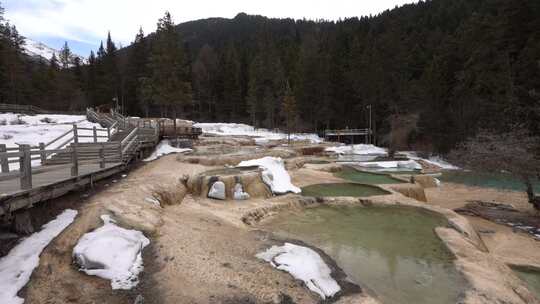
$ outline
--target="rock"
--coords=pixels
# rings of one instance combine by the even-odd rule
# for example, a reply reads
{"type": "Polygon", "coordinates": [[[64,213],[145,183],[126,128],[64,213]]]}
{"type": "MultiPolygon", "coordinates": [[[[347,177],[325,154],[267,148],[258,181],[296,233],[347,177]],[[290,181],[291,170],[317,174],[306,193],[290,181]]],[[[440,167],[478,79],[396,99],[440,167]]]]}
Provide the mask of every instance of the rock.
{"type": "Polygon", "coordinates": [[[413,174],[414,181],[424,188],[433,188],[438,187],[438,180],[432,176],[426,175],[420,175],[414,176],[413,174]]]}
{"type": "Polygon", "coordinates": [[[30,213],[27,211],[22,211],[24,212],[19,212],[15,214],[13,224],[13,231],[19,234],[21,234],[28,235],[33,233],[34,232],[34,228],[31,221],[30,213]]]}
{"type": "Polygon", "coordinates": [[[244,191],[242,184],[238,183],[235,186],[234,190],[233,197],[235,200],[246,200],[250,198],[250,195],[244,191]]]}
{"type": "Polygon", "coordinates": [[[224,183],[220,181],[217,181],[213,183],[208,193],[208,197],[211,198],[222,200],[225,200],[226,198],[225,185],[224,183]]]}

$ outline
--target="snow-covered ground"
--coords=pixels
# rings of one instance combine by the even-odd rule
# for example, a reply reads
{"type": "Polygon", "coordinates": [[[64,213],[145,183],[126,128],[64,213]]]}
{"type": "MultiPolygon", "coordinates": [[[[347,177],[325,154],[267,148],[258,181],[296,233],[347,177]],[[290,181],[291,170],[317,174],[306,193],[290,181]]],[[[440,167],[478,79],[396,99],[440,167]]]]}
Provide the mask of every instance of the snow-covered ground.
{"type": "Polygon", "coordinates": [[[337,154],[339,159],[344,159],[348,162],[353,162],[358,164],[367,168],[371,168],[392,171],[390,170],[413,169],[422,169],[421,165],[416,161],[421,160],[427,163],[432,164],[446,170],[456,170],[460,168],[455,166],[438,156],[432,156],[427,159],[418,156],[416,152],[412,151],[400,151],[397,153],[406,155],[411,161],[380,161],[382,162],[370,161],[377,157],[382,156],[387,156],[388,154],[385,148],[364,144],[358,144],[356,145],[342,145],[326,148],[325,151],[337,154]]]}
{"type": "Polygon", "coordinates": [[[28,282],[33,271],[39,264],[39,257],[44,248],[72,222],[77,214],[76,210],[66,210],[55,219],[44,225],[40,231],[26,238],[10,251],[8,255],[0,259],[0,303],[5,304],[22,304],[25,300],[17,296],[18,291],[24,287],[28,282]]]}
{"type": "Polygon", "coordinates": [[[323,299],[333,296],[341,290],[340,286],[331,276],[331,271],[319,254],[310,248],[304,247],[289,243],[286,243],[282,246],[274,246],[263,252],[256,255],[259,259],[267,261],[275,268],[288,272],[295,278],[304,282],[309,289],[318,294],[323,299]]]}
{"type": "Polygon", "coordinates": [[[413,160],[409,160],[407,161],[394,161],[366,162],[362,162],[358,163],[358,167],[359,166],[370,169],[376,169],[380,171],[384,171],[386,170],[390,171],[395,170],[421,170],[422,166],[417,162],[413,160]]]}
{"type": "Polygon", "coordinates": [[[94,275],[111,281],[112,289],[130,289],[138,285],[138,274],[144,269],[142,255],[142,250],[151,242],[140,231],[124,229],[116,225],[114,220],[109,215],[102,215],[103,226],[91,232],[85,234],[78,242],[73,251],[73,255],[82,271],[89,275],[94,275]]]}
{"type": "Polygon", "coordinates": [[[333,152],[339,155],[345,155],[343,154],[352,155],[367,155],[386,156],[387,152],[385,148],[378,147],[370,144],[358,144],[354,145],[344,145],[326,148],[325,151],[329,152],[333,152]]]}
{"type": "Polygon", "coordinates": [[[153,161],[157,159],[162,156],[175,153],[183,153],[192,151],[192,149],[186,148],[178,148],[171,146],[170,141],[168,140],[162,140],[157,146],[150,156],[143,160],[143,161],[148,162],[153,161]]]}
{"type": "Polygon", "coordinates": [[[262,176],[263,180],[271,189],[274,194],[284,194],[290,192],[296,193],[300,193],[301,189],[297,187],[292,184],[290,176],[285,168],[283,159],[279,158],[271,157],[263,157],[265,158],[243,161],[237,167],[250,167],[257,166],[263,169],[262,176]]]}
{"type": "MultiPolygon", "coordinates": [[[[73,124],[77,124],[78,127],[85,128],[103,128],[98,124],[89,122],[84,115],[59,115],[51,114],[29,115],[10,113],[2,113],[0,116],[0,144],[4,144],[8,147],[18,147],[18,144],[28,144],[34,146],[38,146],[40,142],[46,144],[69,130],[73,130],[73,124]]],[[[69,135],[48,147],[46,149],[55,149],[67,139],[69,135]]],[[[93,134],[93,131],[87,130],[79,130],[78,135],[88,136],[93,134]]],[[[88,137],[81,137],[78,142],[92,142],[94,138],[88,137]]],[[[19,163],[12,163],[9,168],[15,170],[19,168],[19,163]]],[[[40,160],[31,162],[33,166],[40,165],[40,160]]],[[[107,132],[100,131],[97,136],[104,136],[107,132]]],[[[98,138],[99,142],[107,141],[107,138],[98,138]]]]}
{"type": "Polygon", "coordinates": [[[412,151],[407,151],[403,152],[399,152],[406,155],[409,159],[416,160],[421,160],[439,167],[445,170],[459,170],[460,168],[449,163],[439,156],[431,156],[427,159],[419,157],[416,152],[412,151]]]}
{"type": "MultiPolygon", "coordinates": [[[[245,136],[254,137],[256,143],[261,144],[265,143],[271,140],[278,140],[287,139],[287,134],[275,132],[265,129],[256,129],[252,126],[244,124],[228,123],[198,123],[193,126],[202,129],[204,133],[225,136],[245,136]]],[[[291,134],[291,140],[298,141],[307,140],[313,143],[319,143],[323,140],[316,134],[291,134]]]]}

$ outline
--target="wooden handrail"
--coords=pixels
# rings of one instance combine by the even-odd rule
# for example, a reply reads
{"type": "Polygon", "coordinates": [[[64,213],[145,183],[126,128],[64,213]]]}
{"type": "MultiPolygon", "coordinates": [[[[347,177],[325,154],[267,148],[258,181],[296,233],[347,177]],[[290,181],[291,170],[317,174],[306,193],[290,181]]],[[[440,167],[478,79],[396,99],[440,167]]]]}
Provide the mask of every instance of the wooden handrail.
{"type": "Polygon", "coordinates": [[[69,130],[67,131],[61,135],[51,141],[44,146],[47,147],[64,137],[69,134],[73,132],[73,130],[69,130]]]}
{"type": "Polygon", "coordinates": [[[124,146],[125,144],[126,143],[131,140],[131,136],[132,137],[138,132],[138,128],[135,128],[121,141],[121,145],[124,146]]]}

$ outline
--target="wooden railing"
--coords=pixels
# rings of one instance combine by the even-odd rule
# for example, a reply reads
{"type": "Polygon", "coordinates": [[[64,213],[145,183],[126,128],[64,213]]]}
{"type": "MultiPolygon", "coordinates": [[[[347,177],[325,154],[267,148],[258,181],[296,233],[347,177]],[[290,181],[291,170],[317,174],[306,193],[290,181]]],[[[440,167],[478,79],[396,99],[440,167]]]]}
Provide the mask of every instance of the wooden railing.
{"type": "Polygon", "coordinates": [[[41,108],[36,106],[30,105],[26,105],[10,104],[0,103],[0,113],[4,113],[8,112],[22,114],[27,114],[31,115],[40,114],[58,114],[79,115],[84,115],[84,112],[76,111],[52,111],[41,108]]]}
{"type": "Polygon", "coordinates": [[[32,174],[43,173],[71,167],[71,177],[75,177],[79,176],[79,165],[99,164],[101,168],[105,168],[107,162],[112,160],[116,161],[119,157],[111,157],[106,151],[111,149],[104,142],[99,149],[99,158],[91,160],[79,160],[79,146],[73,145],[68,148],[63,149],[33,150],[30,145],[20,145],[17,152],[1,152],[0,155],[2,170],[3,174],[0,175],[0,181],[10,180],[20,178],[20,189],[25,190],[32,189],[32,174]],[[69,153],[71,156],[71,162],[67,164],[52,166],[44,166],[32,168],[32,160],[38,159],[43,161],[43,155],[52,154],[55,153],[69,153]],[[19,171],[9,172],[9,167],[10,159],[16,158],[19,165],[19,171]],[[33,155],[38,155],[38,158],[34,158],[33,155]]]}
{"type": "MultiPolygon", "coordinates": [[[[57,153],[68,144],[73,143],[78,144],[81,138],[92,138],[92,143],[98,143],[98,138],[107,138],[108,141],[112,134],[110,128],[105,129],[95,128],[97,127],[89,128],[79,127],[74,123],[72,129],[69,130],[47,143],[40,143],[36,146],[27,145],[30,150],[32,155],[31,160],[40,160],[42,164],[45,164],[47,158],[53,154],[57,153]],[[91,135],[85,135],[80,131],[91,131],[91,135]],[[55,144],[54,150],[50,148],[55,144]]],[[[4,144],[0,144],[0,165],[2,173],[7,173],[10,171],[9,164],[19,162],[18,154],[14,154],[4,153],[6,152],[19,151],[15,153],[20,153],[20,147],[25,145],[19,145],[19,147],[8,147],[4,144]]]]}
{"type": "Polygon", "coordinates": [[[370,134],[370,132],[368,128],[364,129],[349,129],[329,130],[325,130],[325,134],[324,132],[325,137],[330,136],[337,136],[356,135],[366,135],[370,134]]]}

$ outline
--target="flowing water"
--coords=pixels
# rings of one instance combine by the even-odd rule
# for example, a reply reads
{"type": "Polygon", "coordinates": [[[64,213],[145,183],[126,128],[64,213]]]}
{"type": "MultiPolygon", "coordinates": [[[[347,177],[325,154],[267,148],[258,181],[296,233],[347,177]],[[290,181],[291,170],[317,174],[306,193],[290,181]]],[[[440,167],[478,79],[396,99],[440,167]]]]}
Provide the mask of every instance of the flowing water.
{"type": "Polygon", "coordinates": [[[264,227],[282,237],[303,240],[322,249],[336,261],[352,280],[373,291],[382,302],[388,304],[456,304],[466,284],[454,268],[453,262],[454,258],[434,232],[435,227],[448,225],[445,219],[422,210],[404,207],[335,207],[325,206],[296,212],[286,212],[265,223],[264,227]]]}
{"type": "Polygon", "coordinates": [[[302,196],[321,197],[365,197],[379,195],[385,195],[390,193],[377,187],[352,183],[331,183],[327,184],[318,184],[307,186],[302,188],[302,196]]]}

